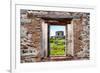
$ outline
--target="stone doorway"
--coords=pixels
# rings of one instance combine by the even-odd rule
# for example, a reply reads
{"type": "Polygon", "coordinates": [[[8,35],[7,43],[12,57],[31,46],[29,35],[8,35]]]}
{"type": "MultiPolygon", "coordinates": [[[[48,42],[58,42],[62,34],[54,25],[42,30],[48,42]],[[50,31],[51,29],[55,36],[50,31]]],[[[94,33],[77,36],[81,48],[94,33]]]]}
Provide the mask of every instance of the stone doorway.
{"type": "MultiPolygon", "coordinates": [[[[57,60],[55,61],[60,60],[65,60],[71,58],[72,54],[73,56],[73,49],[74,51],[73,47],[73,43],[74,45],[73,40],[74,40],[73,35],[73,24],[71,24],[72,20],[72,18],[57,18],[59,19],[51,18],[53,19],[49,18],[43,18],[44,22],[42,23],[42,27],[43,31],[42,29],[43,35],[42,34],[43,38],[43,41],[46,43],[44,44],[43,42],[43,45],[44,47],[42,48],[45,48],[44,52],[44,56],[43,57],[47,59],[49,58],[49,60],[57,60]],[[50,33],[50,29],[51,31],[50,27],[54,26],[55,30],[57,26],[59,26],[59,30],[62,26],[65,31],[63,34],[60,29],[61,35],[59,34],[59,31],[54,34],[58,37],[63,37],[64,38],[64,42],[61,43],[64,43],[64,48],[62,49],[64,49],[62,54],[57,54],[59,55],[56,54],[57,52],[56,50],[56,53],[52,53],[51,48],[52,47],[50,43],[50,36],[51,38],[50,33]],[[62,35],[65,35],[63,36],[65,37],[61,36],[62,35]],[[71,55],[70,57],[68,56],[71,55]],[[54,54],[56,55],[53,55],[54,54]]],[[[54,43],[58,44],[58,46],[60,45],[56,42],[54,43]]],[[[58,52],[60,51],[61,53],[61,50],[58,50],[58,52]]],[[[52,38],[55,38],[53,35],[52,38]]],[[[57,47],[56,45],[55,47],[57,47]]],[[[61,49],[60,47],[59,49],[61,49]]]]}
{"type": "MultiPolygon", "coordinates": [[[[89,13],[77,12],[68,12],[50,11],[44,11],[24,10],[22,8],[21,12],[20,25],[21,23],[20,30],[21,28],[20,40],[21,38],[20,44],[21,48],[21,63],[28,62],[36,62],[49,61],[56,60],[54,61],[63,60],[67,60],[84,59],[89,59],[89,27],[89,18],[90,14],[89,13]],[[49,39],[47,38],[49,38],[48,34],[50,34],[49,29],[50,25],[56,25],[66,26],[66,37],[68,37],[64,40],[66,40],[66,44],[68,45],[66,50],[67,50],[64,55],[56,57],[53,56],[52,58],[50,55],[50,44],[48,43],[49,39]]],[[[58,32],[57,35],[58,36],[60,36],[58,32]]]]}

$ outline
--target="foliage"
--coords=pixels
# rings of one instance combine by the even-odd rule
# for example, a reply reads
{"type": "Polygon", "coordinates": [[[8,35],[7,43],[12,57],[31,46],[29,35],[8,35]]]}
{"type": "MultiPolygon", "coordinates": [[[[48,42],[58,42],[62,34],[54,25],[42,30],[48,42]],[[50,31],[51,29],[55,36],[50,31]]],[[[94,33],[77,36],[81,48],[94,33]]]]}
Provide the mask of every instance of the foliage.
{"type": "Polygon", "coordinates": [[[65,39],[63,38],[50,38],[50,55],[64,55],[65,53],[65,39]]]}

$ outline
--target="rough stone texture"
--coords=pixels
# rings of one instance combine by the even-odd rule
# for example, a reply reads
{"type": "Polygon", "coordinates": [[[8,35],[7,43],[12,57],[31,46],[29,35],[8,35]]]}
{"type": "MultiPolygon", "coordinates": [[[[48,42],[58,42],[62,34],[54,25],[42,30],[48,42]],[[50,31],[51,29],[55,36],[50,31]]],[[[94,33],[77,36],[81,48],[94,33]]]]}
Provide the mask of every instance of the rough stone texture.
{"type": "Polygon", "coordinates": [[[25,22],[21,24],[21,60],[22,64],[24,62],[29,62],[40,61],[40,56],[41,42],[41,20],[37,18],[32,18],[30,19],[26,17],[21,19],[27,20],[31,20],[31,23],[29,22],[30,23],[26,22],[28,23],[25,22]]]}
{"type": "MultiPolygon", "coordinates": [[[[79,14],[81,18],[79,20],[76,20],[77,22],[74,22],[76,24],[74,25],[74,50],[76,50],[74,51],[75,52],[75,54],[77,57],[80,57],[80,58],[86,58],[89,59],[89,35],[91,35],[89,33],[90,28],[89,29],[90,25],[89,25],[89,13],[81,13],[81,14],[79,14]]],[[[75,21],[75,20],[74,21],[75,21]]]]}
{"type": "Polygon", "coordinates": [[[76,54],[80,57],[86,58],[90,59],[89,58],[90,49],[89,51],[90,46],[89,48],[90,41],[88,40],[90,40],[89,38],[90,32],[89,33],[90,28],[90,24],[89,26],[90,22],[89,24],[90,19],[89,16],[90,18],[89,13],[86,13],[82,14],[82,25],[81,23],[82,27],[82,30],[80,34],[82,44],[81,47],[82,50],[76,54]]]}
{"type": "Polygon", "coordinates": [[[36,11],[32,10],[23,10],[22,8],[21,13],[22,14],[21,17],[24,16],[25,16],[25,14],[30,18],[31,18],[35,16],[36,17],[41,17],[39,18],[43,17],[56,18],[74,18],[72,17],[76,18],[79,18],[82,13],[80,12],[81,13],[77,12],[73,12],[59,11],[44,11],[40,10],[42,11],[34,10],[36,11]]]}
{"type": "Polygon", "coordinates": [[[63,12],[47,11],[41,11],[25,10],[21,10],[21,61],[22,63],[27,62],[35,62],[42,61],[41,58],[40,54],[41,50],[41,43],[44,43],[40,40],[43,40],[41,39],[42,35],[41,37],[42,33],[42,24],[41,26],[42,21],[41,17],[59,18],[70,18],[74,19],[72,21],[74,24],[74,30],[73,28],[74,34],[73,33],[74,39],[74,57],[85,58],[89,59],[89,37],[90,33],[89,32],[90,27],[89,23],[90,25],[89,20],[90,22],[89,18],[89,16],[90,18],[89,13],[77,12],[63,12]]]}
{"type": "Polygon", "coordinates": [[[80,45],[81,46],[82,45],[81,41],[80,34],[82,30],[81,21],[80,19],[73,19],[73,24],[74,24],[73,28],[75,29],[73,29],[74,35],[74,54],[75,54],[80,51],[81,51],[80,45]]]}

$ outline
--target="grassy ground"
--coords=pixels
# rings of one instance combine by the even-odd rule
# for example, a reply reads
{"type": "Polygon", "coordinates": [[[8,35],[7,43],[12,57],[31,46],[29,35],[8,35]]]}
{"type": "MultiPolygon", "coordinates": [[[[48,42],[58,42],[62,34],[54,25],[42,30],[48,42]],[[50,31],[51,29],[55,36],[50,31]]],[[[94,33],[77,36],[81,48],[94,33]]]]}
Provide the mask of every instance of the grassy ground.
{"type": "Polygon", "coordinates": [[[57,38],[55,39],[50,39],[50,55],[53,56],[58,56],[66,54],[65,53],[65,39],[64,38],[60,39],[62,38],[57,38]]]}

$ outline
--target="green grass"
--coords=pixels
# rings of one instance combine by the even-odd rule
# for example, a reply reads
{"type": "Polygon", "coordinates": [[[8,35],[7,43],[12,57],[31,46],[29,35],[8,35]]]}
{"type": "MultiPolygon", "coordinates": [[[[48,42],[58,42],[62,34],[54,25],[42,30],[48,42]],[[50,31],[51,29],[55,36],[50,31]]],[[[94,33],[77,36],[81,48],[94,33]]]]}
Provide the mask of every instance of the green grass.
{"type": "Polygon", "coordinates": [[[65,51],[63,50],[52,50],[50,51],[51,53],[50,52],[51,56],[60,56],[65,54],[65,51]]]}
{"type": "Polygon", "coordinates": [[[55,39],[50,39],[50,54],[51,56],[55,56],[64,55],[65,53],[65,39],[64,38],[60,39],[62,38],[57,38],[55,39]]]}

